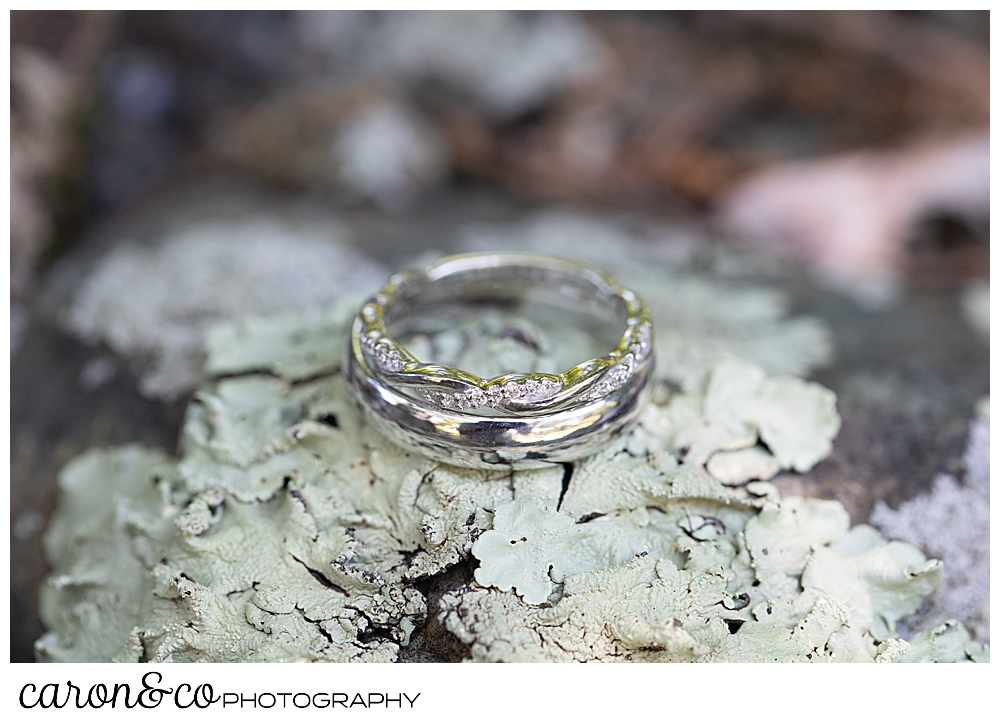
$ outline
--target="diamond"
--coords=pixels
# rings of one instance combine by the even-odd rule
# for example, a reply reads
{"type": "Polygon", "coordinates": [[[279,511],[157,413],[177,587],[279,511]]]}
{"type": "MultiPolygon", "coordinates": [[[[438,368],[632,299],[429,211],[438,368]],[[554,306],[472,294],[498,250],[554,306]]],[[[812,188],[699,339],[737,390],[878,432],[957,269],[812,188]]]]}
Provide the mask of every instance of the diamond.
{"type": "Polygon", "coordinates": [[[636,359],[640,361],[644,359],[648,352],[651,338],[651,332],[648,324],[643,324],[633,331],[633,341],[629,347],[630,351],[635,355],[636,359]]]}
{"type": "Polygon", "coordinates": [[[389,342],[384,340],[374,345],[372,353],[379,367],[394,372],[401,371],[406,365],[404,360],[400,351],[392,347],[389,342]]]}
{"type": "Polygon", "coordinates": [[[619,389],[628,381],[632,374],[631,368],[622,364],[615,364],[610,369],[606,377],[605,382],[609,388],[608,391],[619,389]]]}
{"type": "Polygon", "coordinates": [[[385,366],[388,370],[396,372],[400,371],[405,367],[405,363],[400,353],[396,350],[392,350],[388,355],[385,366]]]}
{"type": "Polygon", "coordinates": [[[379,332],[373,331],[361,338],[360,343],[363,349],[371,355],[375,355],[375,349],[376,343],[380,336],[379,332]]]}

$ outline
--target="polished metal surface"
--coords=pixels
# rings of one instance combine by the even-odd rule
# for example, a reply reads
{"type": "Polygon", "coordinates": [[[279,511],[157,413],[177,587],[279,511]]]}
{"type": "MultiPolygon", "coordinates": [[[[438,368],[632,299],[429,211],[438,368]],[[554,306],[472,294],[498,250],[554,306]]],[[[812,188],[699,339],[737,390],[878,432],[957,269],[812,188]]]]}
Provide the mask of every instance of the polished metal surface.
{"type": "Polygon", "coordinates": [[[645,302],[603,271],[570,261],[532,254],[472,254],[448,257],[422,270],[396,273],[384,289],[363,306],[353,325],[347,352],[346,370],[352,391],[374,425],[390,439],[422,455],[459,466],[494,469],[526,469],[579,459],[604,447],[633,421],[649,399],[654,361],[651,318],[645,302]],[[420,362],[394,338],[409,332],[423,310],[451,305],[518,302],[541,299],[589,315],[596,324],[623,329],[615,347],[608,354],[584,361],[560,374],[518,373],[487,379],[449,366],[420,362]]]}

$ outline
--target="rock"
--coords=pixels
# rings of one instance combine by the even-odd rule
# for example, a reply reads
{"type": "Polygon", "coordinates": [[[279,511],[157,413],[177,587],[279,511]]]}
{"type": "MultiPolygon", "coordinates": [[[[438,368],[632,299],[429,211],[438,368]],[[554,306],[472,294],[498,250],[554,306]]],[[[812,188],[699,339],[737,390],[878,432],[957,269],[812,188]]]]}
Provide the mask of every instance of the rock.
{"type": "MultiPolygon", "coordinates": [[[[798,660],[983,659],[987,649],[969,643],[890,648],[896,619],[913,612],[941,578],[941,565],[907,543],[887,542],[870,528],[850,528],[840,503],[781,497],[769,482],[727,489],[701,466],[721,450],[755,450],[759,434],[779,450],[774,462],[790,468],[812,463],[835,431],[831,393],[799,381],[755,411],[755,394],[773,378],[755,368],[729,361],[709,369],[706,385],[649,408],[638,426],[606,450],[575,464],[524,473],[459,469],[424,459],[397,448],[365,424],[338,369],[320,364],[318,375],[300,379],[302,351],[340,348],[344,337],[329,334],[329,315],[306,314],[267,322],[251,320],[214,329],[207,367],[226,374],[203,384],[190,403],[176,461],[154,450],[129,447],[90,452],[63,470],[61,502],[45,539],[53,571],[42,592],[41,615],[49,630],[35,646],[40,661],[393,661],[417,636],[424,650],[455,651],[440,641],[452,631],[473,660],[798,660]],[[795,434],[769,433],[765,418],[792,419],[803,407],[800,393],[829,402],[824,424],[799,424],[795,434]],[[706,424],[741,418],[745,434],[705,434],[706,424]],[[473,555],[481,562],[474,579],[452,575],[473,555]],[[676,448],[691,433],[699,440],[697,453],[676,448]],[[426,594],[433,590],[440,609],[428,610],[426,594]]],[[[482,329],[469,346],[486,344],[490,334],[482,329]]]]}

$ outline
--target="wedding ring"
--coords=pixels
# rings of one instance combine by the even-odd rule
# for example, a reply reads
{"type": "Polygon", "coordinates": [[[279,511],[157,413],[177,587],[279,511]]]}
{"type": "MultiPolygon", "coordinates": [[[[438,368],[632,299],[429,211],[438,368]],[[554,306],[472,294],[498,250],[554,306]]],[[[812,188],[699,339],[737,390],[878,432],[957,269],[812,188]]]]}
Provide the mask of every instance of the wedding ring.
{"type": "Polygon", "coordinates": [[[406,270],[393,275],[386,286],[362,307],[352,326],[345,367],[352,392],[371,423],[392,441],[413,452],[456,466],[485,469],[529,469],[578,460],[603,448],[630,425],[650,399],[654,366],[651,317],[646,302],[604,271],[572,261],[527,253],[495,253],[448,256],[421,270],[406,270]],[[455,367],[420,361],[397,340],[408,335],[446,330],[464,316],[493,307],[520,313],[539,308],[549,322],[562,323],[569,318],[593,332],[594,338],[610,339],[611,352],[580,362],[562,373],[526,371],[486,379],[455,367]]]}

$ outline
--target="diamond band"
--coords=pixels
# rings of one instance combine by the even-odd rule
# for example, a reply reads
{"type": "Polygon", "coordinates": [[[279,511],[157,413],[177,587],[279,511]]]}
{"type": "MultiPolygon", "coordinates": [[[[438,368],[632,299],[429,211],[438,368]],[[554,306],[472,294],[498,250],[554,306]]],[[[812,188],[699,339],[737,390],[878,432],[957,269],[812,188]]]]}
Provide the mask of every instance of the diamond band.
{"type": "Polygon", "coordinates": [[[499,409],[506,403],[515,402],[522,404],[529,404],[546,401],[562,389],[562,383],[556,379],[542,378],[530,378],[521,383],[510,381],[494,384],[485,389],[476,389],[463,393],[451,393],[431,391],[422,391],[422,396],[428,401],[448,409],[473,409],[484,407],[499,409]]]}
{"type": "Polygon", "coordinates": [[[352,328],[348,359],[352,389],[378,427],[403,446],[452,464],[491,468],[498,466],[528,468],[582,456],[606,442],[633,419],[650,394],[647,385],[653,367],[652,324],[647,306],[637,295],[600,270],[560,259],[526,254],[483,254],[448,257],[425,269],[396,273],[382,290],[363,306],[352,328]],[[576,313],[583,309],[613,328],[615,318],[625,327],[616,346],[606,355],[585,361],[560,374],[519,373],[486,379],[456,368],[420,361],[393,337],[407,332],[425,307],[491,303],[515,303],[542,295],[576,313]]]}

